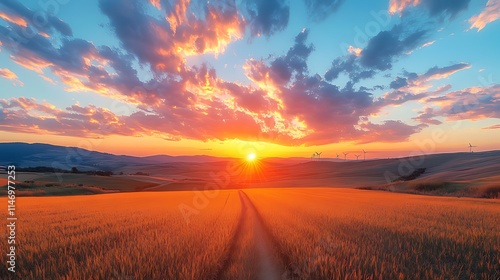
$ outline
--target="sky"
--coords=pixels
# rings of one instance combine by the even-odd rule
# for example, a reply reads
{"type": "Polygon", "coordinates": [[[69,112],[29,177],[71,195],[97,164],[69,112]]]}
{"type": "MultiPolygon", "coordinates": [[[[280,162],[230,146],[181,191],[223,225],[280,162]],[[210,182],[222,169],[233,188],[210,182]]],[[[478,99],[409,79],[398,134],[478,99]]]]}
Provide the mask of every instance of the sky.
{"type": "Polygon", "coordinates": [[[24,1],[0,0],[0,142],[46,143],[112,153],[142,156],[161,154],[178,155],[205,155],[242,157],[253,152],[259,157],[308,157],[315,152],[322,152],[322,157],[334,158],[343,152],[354,154],[366,149],[367,159],[432,153],[468,151],[469,142],[479,151],[499,149],[500,129],[500,55],[500,0],[393,0],[375,1],[315,0],[199,1],[179,0],[121,1],[117,0],[61,1],[24,1]]]}

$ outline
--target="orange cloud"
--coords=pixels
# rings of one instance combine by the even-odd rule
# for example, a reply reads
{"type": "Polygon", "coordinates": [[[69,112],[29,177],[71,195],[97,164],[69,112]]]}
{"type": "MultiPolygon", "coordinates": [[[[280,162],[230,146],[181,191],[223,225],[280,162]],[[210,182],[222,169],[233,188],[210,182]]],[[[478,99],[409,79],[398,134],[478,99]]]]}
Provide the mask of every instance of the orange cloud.
{"type": "Polygon", "coordinates": [[[349,53],[354,54],[354,55],[359,57],[361,55],[362,51],[362,49],[360,48],[356,48],[352,46],[349,46],[348,51],[349,53]]]}
{"type": "Polygon", "coordinates": [[[488,0],[488,1],[485,8],[480,14],[476,15],[475,15],[469,19],[469,23],[471,24],[470,29],[475,28],[476,28],[478,32],[482,30],[486,25],[500,18],[500,0],[488,0]]]}
{"type": "Polygon", "coordinates": [[[158,9],[159,10],[161,10],[161,5],[160,0],[150,0],[151,5],[152,5],[158,9]]]}
{"type": "Polygon", "coordinates": [[[4,20],[15,24],[22,27],[27,27],[27,23],[23,18],[13,15],[6,14],[5,12],[1,11],[0,12],[0,18],[4,20]]]}
{"type": "Polygon", "coordinates": [[[166,16],[166,20],[169,22],[171,30],[175,33],[177,29],[177,26],[181,25],[185,20],[186,18],[186,13],[190,3],[190,0],[180,0],[176,2],[176,3],[170,14],[166,16]]]}
{"type": "Polygon", "coordinates": [[[0,77],[4,77],[5,78],[13,81],[15,86],[16,84],[22,86],[25,84],[19,80],[17,75],[10,70],[6,68],[0,68],[0,77]]]}
{"type": "Polygon", "coordinates": [[[500,118],[500,104],[495,101],[500,99],[500,86],[498,85],[487,87],[472,87],[457,91],[450,92],[443,96],[430,98],[426,100],[426,104],[433,104],[439,107],[439,110],[434,110],[432,115],[427,114],[427,118],[434,116],[444,116],[448,120],[460,120],[465,119],[476,120],[492,118],[500,118]]]}
{"type": "Polygon", "coordinates": [[[40,74],[43,74],[43,69],[52,65],[54,65],[52,63],[33,55],[29,56],[12,56],[13,61],[19,65],[20,65],[28,69],[36,72],[40,74]]]}
{"type": "Polygon", "coordinates": [[[411,6],[417,6],[420,2],[420,0],[390,0],[389,7],[389,12],[390,14],[401,13],[406,7],[411,6]]]}
{"type": "MultiPolygon", "coordinates": [[[[223,11],[209,5],[204,20],[194,19],[187,20],[176,13],[175,18],[167,19],[172,26],[181,26],[185,27],[174,32],[174,44],[173,49],[179,54],[185,56],[207,53],[219,54],[224,52],[227,45],[233,41],[243,37],[245,26],[245,21],[241,18],[236,10],[232,12],[223,11]]],[[[186,12],[183,5],[177,9],[186,12]]]]}

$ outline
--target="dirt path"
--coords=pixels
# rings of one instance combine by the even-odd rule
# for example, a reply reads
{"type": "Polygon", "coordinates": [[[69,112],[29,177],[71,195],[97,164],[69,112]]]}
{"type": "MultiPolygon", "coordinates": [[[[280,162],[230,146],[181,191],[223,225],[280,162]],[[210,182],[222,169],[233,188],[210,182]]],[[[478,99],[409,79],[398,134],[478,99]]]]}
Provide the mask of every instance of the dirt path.
{"type": "Polygon", "coordinates": [[[221,269],[215,278],[218,279],[261,279],[265,280],[276,279],[285,279],[286,271],[282,261],[273,244],[272,238],[267,231],[255,207],[249,198],[243,191],[239,191],[240,200],[242,207],[242,211],[235,235],[228,254],[224,260],[221,269]]]}

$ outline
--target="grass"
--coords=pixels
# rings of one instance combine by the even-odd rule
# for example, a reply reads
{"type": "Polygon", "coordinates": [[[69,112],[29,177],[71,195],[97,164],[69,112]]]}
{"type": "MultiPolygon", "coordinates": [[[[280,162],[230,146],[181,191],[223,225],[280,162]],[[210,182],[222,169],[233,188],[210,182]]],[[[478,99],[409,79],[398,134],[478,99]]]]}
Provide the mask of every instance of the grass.
{"type": "Polygon", "coordinates": [[[497,279],[500,275],[500,202],[495,200],[482,200],[478,199],[418,196],[403,194],[341,189],[284,189],[282,190],[250,190],[246,191],[271,229],[274,237],[278,242],[281,252],[291,258],[292,273],[296,279],[497,279]]]}
{"type": "MultiPolygon", "coordinates": [[[[421,196],[396,193],[364,191],[355,189],[295,188],[291,189],[248,189],[244,190],[257,209],[276,246],[280,256],[286,256],[290,279],[497,279],[500,275],[500,200],[421,196]]],[[[48,197],[21,197],[16,202],[18,221],[17,227],[18,257],[16,277],[23,279],[210,279],[220,268],[234,242],[234,238],[241,212],[240,200],[236,190],[222,191],[186,223],[178,208],[180,203],[192,206],[199,201],[195,192],[167,192],[121,193],[90,196],[48,197]]],[[[250,247],[249,234],[253,230],[249,221],[243,224],[234,255],[238,259],[255,260],[247,257],[255,248],[250,247]]],[[[227,274],[235,277],[250,274],[243,268],[251,265],[234,263],[229,265],[227,274]]],[[[6,266],[0,266],[0,275],[7,275],[6,266]]],[[[6,205],[6,198],[0,198],[0,203],[6,205]]],[[[0,218],[6,220],[5,211],[0,218]]]]}
{"type": "Polygon", "coordinates": [[[490,180],[486,181],[452,181],[430,180],[413,180],[415,181],[403,182],[395,182],[374,186],[359,187],[360,190],[371,190],[386,191],[404,193],[429,195],[438,196],[445,196],[479,198],[484,198],[493,199],[500,198],[500,184],[491,182],[490,180]]]}
{"type": "MultiPolygon", "coordinates": [[[[193,217],[188,226],[178,208],[179,203],[192,205],[194,192],[142,193],[130,193],[89,196],[54,197],[34,197],[18,198],[16,207],[19,219],[16,238],[19,242],[18,249],[18,271],[16,275],[22,279],[190,279],[206,279],[218,265],[218,261],[226,252],[240,213],[240,207],[237,193],[233,191],[221,191],[217,197],[209,200],[209,205],[193,217]]],[[[0,275],[7,275],[6,264],[0,267],[0,275]]],[[[7,205],[6,198],[0,198],[0,204],[7,205]]],[[[6,211],[2,211],[1,219],[6,220],[6,211]]]]}
{"type": "Polygon", "coordinates": [[[62,174],[54,173],[48,173],[16,172],[16,180],[22,183],[26,181],[34,181],[35,185],[46,186],[46,184],[71,186],[72,185],[76,185],[82,184],[86,186],[92,186],[106,190],[121,191],[133,191],[142,187],[148,187],[155,186],[155,183],[148,183],[136,180],[130,176],[124,176],[118,175],[109,177],[83,174],[78,174],[66,173],[62,174]]]}

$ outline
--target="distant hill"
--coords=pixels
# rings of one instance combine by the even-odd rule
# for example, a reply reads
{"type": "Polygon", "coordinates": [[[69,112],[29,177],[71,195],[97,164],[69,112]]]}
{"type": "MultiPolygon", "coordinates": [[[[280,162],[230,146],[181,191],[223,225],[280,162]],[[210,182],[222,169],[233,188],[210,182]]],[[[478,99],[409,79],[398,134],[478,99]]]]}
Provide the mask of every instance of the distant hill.
{"type": "Polygon", "coordinates": [[[143,165],[178,162],[195,163],[203,163],[221,161],[221,158],[202,155],[200,156],[175,156],[161,155],[142,157],[138,157],[123,155],[117,155],[106,153],[91,151],[84,149],[73,147],[67,147],[37,143],[33,144],[16,142],[14,143],[0,143],[0,166],[5,165],[14,164],[19,167],[29,167],[44,166],[58,168],[68,170],[75,166],[81,171],[90,170],[108,170],[117,171],[125,167],[136,165],[143,165]]]}
{"type": "MultiPolygon", "coordinates": [[[[0,166],[14,164],[18,167],[34,167],[43,166],[66,170],[76,167],[80,171],[92,171],[96,170],[111,171],[117,174],[123,172],[124,176],[109,179],[86,177],[84,181],[95,180],[89,185],[107,188],[111,186],[134,185],[126,190],[142,191],[183,190],[201,189],[215,182],[225,188],[326,187],[343,187],[431,194],[483,197],[495,197],[500,191],[500,151],[492,151],[469,153],[449,153],[401,158],[362,160],[333,160],[329,159],[313,160],[302,158],[271,158],[261,159],[251,164],[242,159],[213,157],[209,156],[174,156],[162,155],[139,157],[96,152],[78,148],[57,146],[45,144],[0,143],[0,166]],[[137,172],[149,175],[143,176],[137,172]]],[[[26,180],[53,182],[55,175],[48,174],[27,175],[26,180]]],[[[65,174],[64,182],[78,184],[82,174],[65,174]]],[[[122,189],[113,187],[113,191],[122,189]]]]}

